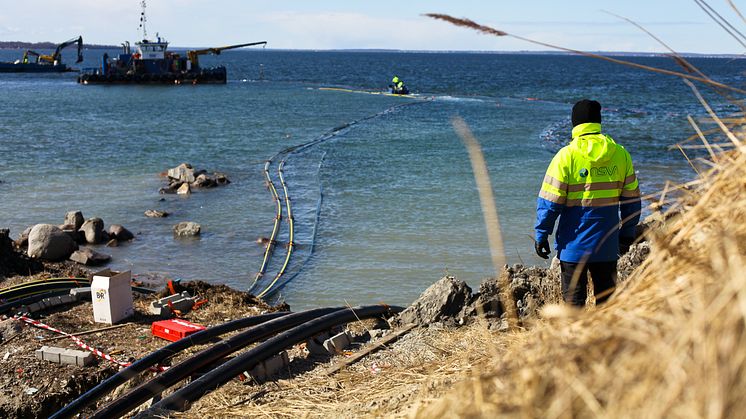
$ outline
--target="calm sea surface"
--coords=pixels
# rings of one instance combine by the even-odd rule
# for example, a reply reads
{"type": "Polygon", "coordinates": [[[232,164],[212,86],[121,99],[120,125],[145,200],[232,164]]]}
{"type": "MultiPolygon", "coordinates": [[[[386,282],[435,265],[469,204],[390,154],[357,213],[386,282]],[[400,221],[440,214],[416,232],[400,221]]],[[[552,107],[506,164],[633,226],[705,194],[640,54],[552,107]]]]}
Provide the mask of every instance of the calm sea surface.
{"type": "MultiPolygon", "coordinates": [[[[320,140],[307,147],[285,155],[284,175],[294,211],[296,248],[282,282],[291,279],[279,294],[294,308],[347,303],[408,303],[444,274],[453,274],[475,287],[492,272],[479,200],[466,150],[451,126],[451,117],[460,116],[468,123],[485,151],[510,263],[545,264],[533,255],[532,234],[535,200],[543,174],[554,152],[569,139],[569,115],[572,103],[587,96],[604,104],[604,129],[631,152],[645,193],[657,191],[668,179],[677,182],[694,177],[681,153],[667,148],[693,134],[685,117],[705,115],[690,89],[678,80],[591,59],[571,56],[440,53],[297,52],[252,50],[228,52],[201,60],[204,66],[220,62],[228,67],[229,83],[221,86],[80,86],[73,73],[58,75],[0,74],[0,228],[10,228],[14,237],[32,223],[61,224],[67,210],[81,210],[86,217],[100,217],[108,224],[122,224],[137,235],[136,241],[113,248],[98,245],[94,249],[112,255],[111,267],[166,278],[200,279],[247,289],[259,268],[264,250],[255,240],[271,233],[276,207],[264,183],[264,161],[293,146],[320,140]],[[187,198],[157,193],[164,182],[157,174],[183,162],[228,174],[233,183],[226,187],[196,192],[187,198]],[[325,90],[320,87],[339,87],[358,90],[383,90],[395,73],[419,96],[415,99],[325,90]],[[203,234],[198,240],[175,240],[170,228],[181,220],[201,223],[203,234]],[[169,218],[151,219],[142,214],[149,208],[172,212],[169,218]]],[[[742,60],[692,59],[694,64],[717,80],[742,86],[742,60]]],[[[278,246],[264,279],[271,279],[285,260],[286,248],[278,246]]],[[[665,58],[630,58],[637,62],[674,69],[674,64],[665,58]]],[[[95,66],[103,51],[87,51],[83,67],[95,66]]],[[[0,51],[0,60],[20,59],[21,51],[0,51]]],[[[287,224],[283,222],[279,242],[288,242],[287,224]]],[[[270,175],[278,182],[276,159],[270,175]]]]}

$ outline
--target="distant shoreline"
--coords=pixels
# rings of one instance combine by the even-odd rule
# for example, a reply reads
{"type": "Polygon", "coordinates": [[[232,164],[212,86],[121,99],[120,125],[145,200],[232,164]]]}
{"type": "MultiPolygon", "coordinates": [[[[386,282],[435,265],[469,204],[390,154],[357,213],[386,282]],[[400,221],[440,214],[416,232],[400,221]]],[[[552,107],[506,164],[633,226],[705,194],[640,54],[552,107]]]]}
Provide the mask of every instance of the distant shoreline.
{"type": "MultiPolygon", "coordinates": [[[[59,43],[45,42],[38,42],[34,43],[30,42],[14,41],[0,41],[0,49],[12,50],[23,49],[55,49],[59,43]]],[[[85,44],[82,46],[86,49],[115,49],[120,48],[119,46],[107,45],[85,44]]]]}
{"type": "MultiPolygon", "coordinates": [[[[441,54],[449,53],[462,54],[488,54],[511,55],[579,55],[574,53],[559,51],[531,51],[525,50],[515,51],[483,50],[414,50],[380,49],[375,48],[365,49],[298,49],[266,48],[265,51],[313,52],[342,52],[365,53],[419,53],[424,54],[428,53],[441,54]]],[[[0,50],[47,49],[55,49],[58,44],[49,42],[0,41],[0,50]]],[[[609,56],[642,57],[669,57],[670,53],[656,52],[597,51],[587,51],[594,54],[609,56]]],[[[682,52],[678,55],[690,58],[718,58],[741,59],[746,57],[740,54],[717,54],[682,52]]],[[[84,49],[97,50],[118,49],[122,46],[115,45],[84,44],[84,49]]],[[[180,50],[199,49],[205,47],[183,46],[171,46],[170,50],[180,50]]],[[[252,51],[248,47],[245,51],[252,51]]],[[[254,49],[254,51],[263,51],[254,49]]]]}

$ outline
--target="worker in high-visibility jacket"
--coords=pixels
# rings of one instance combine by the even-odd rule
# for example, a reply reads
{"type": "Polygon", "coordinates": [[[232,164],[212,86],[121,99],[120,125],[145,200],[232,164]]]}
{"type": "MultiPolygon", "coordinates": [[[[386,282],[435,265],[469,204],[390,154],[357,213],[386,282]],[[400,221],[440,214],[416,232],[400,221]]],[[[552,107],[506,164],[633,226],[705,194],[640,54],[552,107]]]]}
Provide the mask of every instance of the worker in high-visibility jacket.
{"type": "Polygon", "coordinates": [[[392,93],[403,93],[405,89],[404,82],[396,76],[394,76],[392,80],[392,85],[390,86],[392,89],[392,93]]]}
{"type": "Polygon", "coordinates": [[[576,306],[584,306],[587,297],[588,271],[591,275],[596,303],[603,303],[615,290],[617,270],[616,264],[620,253],[625,253],[633,242],[641,208],[639,187],[630,154],[610,137],[601,132],[601,105],[596,101],[584,99],[576,103],[572,110],[572,141],[555,155],[546,172],[537,201],[537,219],[535,227],[535,250],[540,257],[547,259],[550,253],[548,237],[554,229],[555,221],[559,218],[555,239],[557,254],[560,262],[563,294],[565,301],[576,306]]]}

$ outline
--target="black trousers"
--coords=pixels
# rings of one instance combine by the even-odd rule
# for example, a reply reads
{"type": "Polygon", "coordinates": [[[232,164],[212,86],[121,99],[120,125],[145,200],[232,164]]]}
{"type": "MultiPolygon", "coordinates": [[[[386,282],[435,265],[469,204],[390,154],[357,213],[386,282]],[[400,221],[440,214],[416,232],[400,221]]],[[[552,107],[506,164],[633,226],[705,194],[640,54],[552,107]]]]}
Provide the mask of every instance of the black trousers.
{"type": "Polygon", "coordinates": [[[600,305],[608,299],[615,289],[617,274],[617,261],[605,262],[577,263],[560,261],[563,299],[574,306],[584,307],[587,297],[588,273],[590,271],[593,283],[594,294],[596,299],[596,304],[600,305]],[[577,280],[573,284],[573,279],[577,274],[577,280]]]}

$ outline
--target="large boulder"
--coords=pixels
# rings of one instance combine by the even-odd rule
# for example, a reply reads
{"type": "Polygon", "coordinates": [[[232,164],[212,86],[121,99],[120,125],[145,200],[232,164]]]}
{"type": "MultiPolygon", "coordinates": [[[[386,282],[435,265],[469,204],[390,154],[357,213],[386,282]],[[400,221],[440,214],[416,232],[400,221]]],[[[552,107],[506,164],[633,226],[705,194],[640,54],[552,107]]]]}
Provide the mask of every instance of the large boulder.
{"type": "Polygon", "coordinates": [[[112,224],[109,228],[108,234],[110,239],[114,239],[117,241],[123,241],[132,240],[134,237],[133,233],[132,233],[124,227],[120,225],[116,224],[112,224]]]}
{"type": "Polygon", "coordinates": [[[198,236],[201,231],[201,227],[199,224],[192,222],[181,222],[176,225],[173,228],[174,235],[178,237],[187,237],[198,236]]]}
{"type": "Polygon", "coordinates": [[[102,243],[108,241],[108,235],[104,229],[104,223],[102,219],[98,218],[92,218],[85,221],[81,227],[80,230],[84,235],[87,243],[94,244],[102,243]]]}
{"type": "Polygon", "coordinates": [[[101,253],[95,251],[89,248],[84,248],[74,252],[70,255],[69,259],[73,261],[84,265],[93,266],[100,265],[105,263],[111,260],[111,256],[101,253]]]}
{"type": "Polygon", "coordinates": [[[54,261],[66,259],[77,249],[77,245],[72,238],[57,227],[49,224],[37,224],[32,229],[29,235],[27,255],[31,257],[54,261]]]}
{"type": "Polygon", "coordinates": [[[177,168],[168,169],[168,177],[172,179],[177,180],[181,182],[185,182],[190,183],[195,181],[195,177],[194,168],[188,163],[183,163],[176,167],[177,168]]]}
{"type": "Polygon", "coordinates": [[[64,225],[73,225],[75,230],[79,230],[84,223],[84,219],[83,215],[81,211],[68,211],[65,216],[64,225]]]}
{"type": "Polygon", "coordinates": [[[423,326],[438,322],[455,325],[461,322],[460,316],[465,306],[471,301],[471,289],[466,283],[450,276],[446,276],[433,284],[416,300],[398,316],[398,322],[402,324],[415,324],[423,326]]]}

